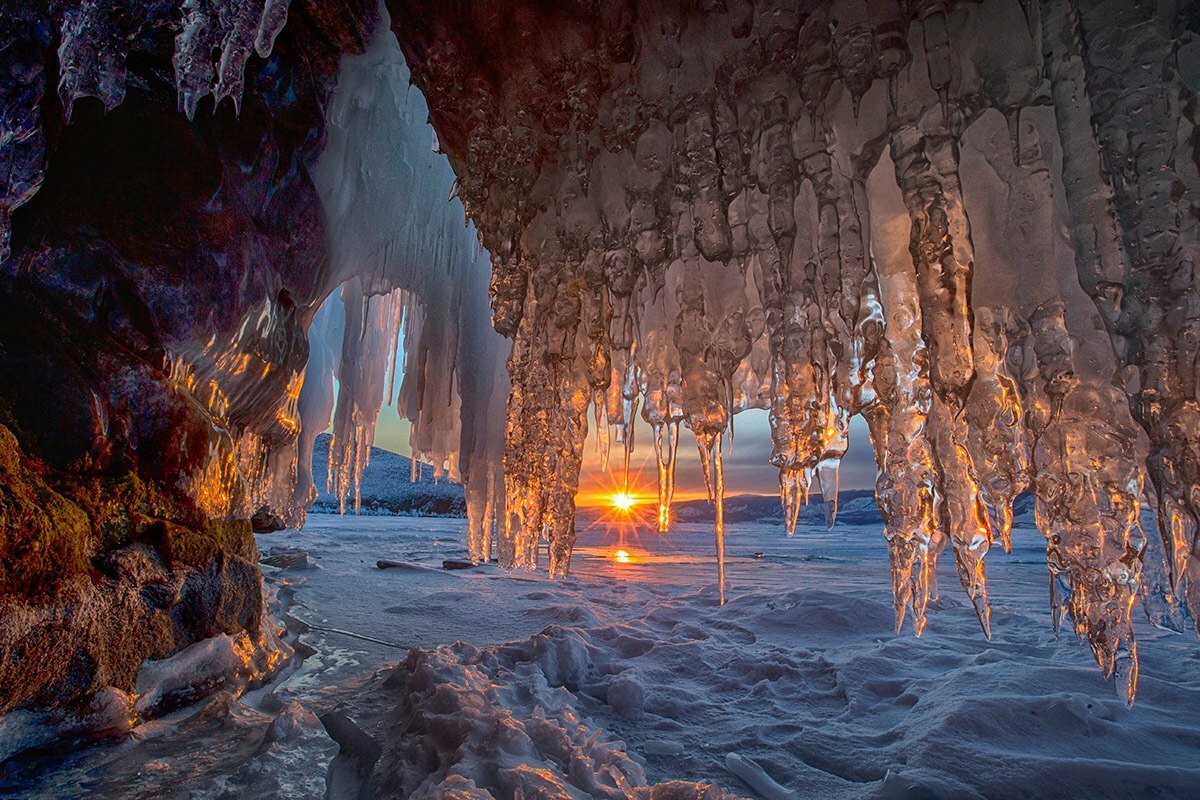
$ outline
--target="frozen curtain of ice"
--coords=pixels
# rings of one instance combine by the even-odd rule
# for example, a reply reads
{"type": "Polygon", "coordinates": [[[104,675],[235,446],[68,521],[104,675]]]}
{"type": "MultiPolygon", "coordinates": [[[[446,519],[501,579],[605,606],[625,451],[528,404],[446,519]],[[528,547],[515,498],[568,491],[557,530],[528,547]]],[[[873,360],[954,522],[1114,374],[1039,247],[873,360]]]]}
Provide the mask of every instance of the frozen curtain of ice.
{"type": "Polygon", "coordinates": [[[345,511],[349,497],[357,509],[359,483],[369,455],[381,403],[395,403],[401,415],[412,423],[411,446],[415,458],[433,462],[437,473],[462,480],[466,493],[473,551],[487,559],[495,520],[504,517],[503,479],[500,471],[504,410],[509,388],[503,366],[504,340],[491,328],[486,295],[490,263],[459,201],[452,197],[456,178],[446,158],[438,153],[423,95],[411,87],[409,70],[384,13],[381,29],[366,53],[346,59],[328,110],[327,144],[313,177],[324,206],[334,272],[341,294],[326,301],[310,330],[310,357],[299,398],[300,430],[294,517],[311,501],[311,459],[313,438],[333,421],[328,478],[345,511]]]}
{"type": "MultiPolygon", "coordinates": [[[[610,426],[623,438],[635,413],[651,424],[660,463],[660,496],[668,503],[681,424],[694,434],[716,511],[717,561],[723,585],[722,450],[733,437],[733,416],[744,408],[768,408],[788,532],[811,487],[820,487],[832,525],[850,416],[862,414],[870,427],[893,578],[896,625],[923,629],[938,559],[947,548],[986,634],[990,628],[986,557],[993,545],[1008,546],[1014,497],[1032,491],[1047,546],[1054,623],[1068,619],[1131,702],[1138,676],[1131,612],[1140,595],[1157,623],[1179,618],[1179,595],[1200,620],[1200,408],[1196,401],[1197,154],[1194,13],[1186,3],[1115,0],[839,0],[830,3],[718,0],[693,4],[604,4],[580,15],[585,21],[495,80],[472,73],[470,43],[429,36],[414,74],[436,107],[461,126],[454,157],[468,210],[493,258],[492,300],[495,328],[514,339],[504,465],[508,507],[501,537],[509,564],[533,566],[539,540],[549,540],[549,571],[565,573],[574,539],[573,502],[590,405],[605,445],[610,426]],[[1141,569],[1149,542],[1138,521],[1144,494],[1156,502],[1168,578],[1158,583],[1141,569]]],[[[483,36],[505,24],[499,12],[473,30],[483,36]]]]}
{"type": "MultiPolygon", "coordinates": [[[[1065,616],[1132,700],[1138,668],[1130,613],[1140,596],[1157,622],[1178,618],[1177,596],[1200,618],[1200,407],[1196,403],[1197,299],[1197,49],[1189,3],[1145,0],[852,0],[807,4],[771,0],[708,0],[699,3],[597,4],[593,51],[568,51],[574,39],[551,36],[510,85],[464,71],[454,37],[428,43],[415,81],[460,122],[455,174],[441,155],[394,35],[383,31],[365,55],[348,57],[328,111],[328,146],[313,176],[325,207],[336,291],[312,325],[310,362],[279,409],[298,441],[281,447],[246,438],[215,454],[196,492],[239,482],[242,510],[269,504],[293,519],[309,496],[312,437],[333,419],[330,478],[342,498],[353,498],[382,400],[393,395],[413,425],[413,451],[465,480],[474,558],[489,558],[493,532],[506,566],[533,567],[545,539],[552,574],[566,573],[574,540],[574,500],[590,408],[606,450],[611,428],[626,448],[638,413],[653,427],[666,527],[681,425],[694,434],[717,513],[717,552],[723,580],[722,459],[738,410],[767,408],[789,533],[811,486],[820,486],[832,524],[850,416],[862,413],[870,427],[893,578],[896,625],[923,629],[936,563],[947,546],[985,632],[990,628],[985,558],[993,544],[1007,545],[1014,496],[1033,491],[1047,547],[1055,625],[1065,616]],[[1141,569],[1149,545],[1138,521],[1144,493],[1156,504],[1166,576],[1160,585],[1141,569]],[[491,315],[496,331],[513,340],[507,378],[497,366],[507,345],[487,325],[488,258],[463,220],[464,208],[491,255],[491,315]]],[[[124,54],[130,40],[173,8],[180,16],[174,63],[181,110],[191,116],[204,94],[238,101],[249,52],[267,53],[287,14],[287,0],[195,0],[147,5],[144,15],[86,0],[62,16],[62,102],[93,94],[111,108],[124,98],[124,54]]],[[[10,80],[0,150],[8,169],[0,193],[0,231],[41,182],[40,73],[10,80]]],[[[169,365],[179,385],[195,390],[219,358],[183,353],[169,365]]],[[[207,402],[218,419],[224,401],[214,390],[207,402]]],[[[237,358],[237,340],[220,357],[237,358]]]]}

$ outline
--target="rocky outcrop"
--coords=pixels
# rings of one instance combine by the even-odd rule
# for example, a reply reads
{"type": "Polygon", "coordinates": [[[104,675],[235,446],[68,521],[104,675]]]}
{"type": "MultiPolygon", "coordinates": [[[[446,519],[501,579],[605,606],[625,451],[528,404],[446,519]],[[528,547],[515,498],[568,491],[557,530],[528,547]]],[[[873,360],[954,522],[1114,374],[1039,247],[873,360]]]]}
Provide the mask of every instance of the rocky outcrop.
{"type": "Polygon", "coordinates": [[[130,691],[142,659],[165,657],[206,636],[258,631],[263,601],[249,517],[265,504],[269,450],[295,441],[294,406],[308,352],[306,329],[318,305],[335,285],[330,275],[319,199],[309,173],[323,147],[324,102],[333,88],[342,54],[362,50],[378,15],[373,3],[302,0],[269,3],[258,50],[247,22],[252,2],[232,16],[207,3],[0,2],[4,184],[0,189],[0,228],[12,234],[0,271],[0,713],[19,706],[77,706],[102,685],[130,691]],[[206,74],[213,83],[208,92],[190,79],[206,74]]]}
{"type": "Polygon", "coordinates": [[[85,476],[48,469],[23,454],[10,431],[0,426],[0,714],[26,704],[38,707],[76,705],[107,685],[132,693],[139,667],[145,659],[161,659],[201,639],[223,633],[259,632],[262,602],[257,550],[246,521],[212,520],[133,475],[118,477],[85,476]]]}

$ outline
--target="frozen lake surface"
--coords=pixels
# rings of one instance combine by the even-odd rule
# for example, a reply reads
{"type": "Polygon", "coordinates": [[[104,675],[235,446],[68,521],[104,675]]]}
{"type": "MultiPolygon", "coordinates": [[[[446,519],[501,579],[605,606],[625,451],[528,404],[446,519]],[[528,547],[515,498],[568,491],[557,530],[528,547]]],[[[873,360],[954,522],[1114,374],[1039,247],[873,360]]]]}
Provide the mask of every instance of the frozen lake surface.
{"type": "MultiPolygon", "coordinates": [[[[340,708],[374,733],[394,724],[404,750],[443,765],[419,774],[397,773],[393,795],[432,793],[448,771],[474,775],[480,768],[467,744],[443,745],[444,732],[430,729],[417,738],[395,707],[428,723],[429,708],[383,680],[383,667],[405,660],[408,648],[444,649],[409,661],[402,674],[411,695],[415,672],[464,704],[472,680],[489,682],[485,700],[526,728],[547,713],[561,729],[569,718],[625,742],[615,770],[642,769],[649,784],[679,779],[712,783],[736,795],[850,798],[1195,797],[1200,777],[1200,646],[1195,638],[1139,625],[1142,675],[1137,705],[1128,711],[1111,684],[1103,682],[1088,650],[1067,630],[1056,643],[1050,625],[1043,539],[1029,527],[1014,531],[1014,552],[989,554],[993,640],[986,640],[945,555],[939,578],[941,590],[924,636],[894,635],[885,543],[877,526],[805,527],[789,540],[775,525],[741,523],[728,529],[728,604],[718,606],[711,530],[705,525],[680,525],[668,535],[592,524],[581,530],[570,578],[555,583],[540,575],[504,573],[492,566],[447,572],[441,561],[464,557],[464,520],[312,515],[303,531],[258,536],[264,557],[302,550],[308,558],[277,559],[263,570],[314,652],[281,680],[205,716],[194,710],[148,727],[141,739],[86,749],[68,758],[6,769],[7,797],[177,797],[306,796],[323,784],[336,747],[306,717],[295,724],[304,735],[287,747],[258,744],[281,717],[340,708]],[[758,765],[777,786],[744,784],[738,763],[758,765]],[[233,734],[249,743],[241,751],[228,745],[233,734]],[[194,764],[185,754],[198,750],[208,755],[194,764]],[[379,569],[380,559],[403,565],[379,569]]],[[[496,722],[482,716],[473,722],[480,729],[496,722]]]]}

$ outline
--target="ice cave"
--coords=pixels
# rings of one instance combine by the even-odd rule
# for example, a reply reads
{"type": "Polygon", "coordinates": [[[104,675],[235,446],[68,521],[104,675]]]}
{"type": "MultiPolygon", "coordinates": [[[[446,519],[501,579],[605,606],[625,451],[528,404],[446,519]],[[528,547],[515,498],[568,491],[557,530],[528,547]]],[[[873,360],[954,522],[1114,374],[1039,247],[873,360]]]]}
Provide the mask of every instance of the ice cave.
{"type": "Polygon", "coordinates": [[[1200,798],[1200,0],[0,0],[0,798],[411,798],[418,800],[1200,798]]]}

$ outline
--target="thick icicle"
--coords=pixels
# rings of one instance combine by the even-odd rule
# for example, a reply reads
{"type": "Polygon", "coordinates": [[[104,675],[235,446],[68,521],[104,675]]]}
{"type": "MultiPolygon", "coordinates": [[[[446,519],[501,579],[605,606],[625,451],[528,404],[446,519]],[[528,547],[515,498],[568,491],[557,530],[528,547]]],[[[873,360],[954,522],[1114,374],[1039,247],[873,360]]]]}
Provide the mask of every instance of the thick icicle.
{"type": "Polygon", "coordinates": [[[884,323],[884,339],[873,373],[877,404],[867,413],[880,471],[875,494],[884,519],[894,590],[896,628],[899,632],[909,607],[913,612],[913,628],[919,635],[926,625],[925,612],[931,593],[931,582],[945,533],[935,509],[937,495],[934,459],[926,431],[932,397],[925,344],[920,335],[922,329],[915,274],[908,247],[910,225],[902,197],[885,163],[874,169],[870,179],[873,232],[872,250],[875,254],[880,300],[884,323]]]}
{"type": "Polygon", "coordinates": [[[983,455],[985,486],[1012,492],[1011,478],[1023,474],[1013,454],[1024,454],[1029,484],[1037,499],[1037,524],[1046,537],[1054,629],[1066,614],[1080,637],[1088,641],[1106,677],[1120,671],[1120,690],[1131,701],[1136,690],[1137,650],[1130,618],[1137,595],[1144,539],[1138,523],[1142,461],[1133,424],[1113,379],[1117,364],[1104,340],[1077,334],[1098,331],[1103,324],[1099,313],[1069,271],[1079,258],[1061,232],[1065,211],[1054,190],[1048,166],[1056,156],[1057,137],[1047,134],[1053,124],[1041,110],[1027,113],[1017,160],[1010,158],[1007,126],[996,114],[982,118],[967,135],[964,150],[973,167],[965,197],[979,209],[975,223],[980,256],[975,285],[977,303],[997,303],[1014,296],[1017,279],[1001,267],[1007,261],[1024,258],[1049,267],[1022,278],[1020,294],[1009,308],[977,307],[977,352],[981,334],[989,342],[968,405],[981,441],[974,451],[983,455]],[[995,402],[1012,391],[1019,401],[1016,417],[995,402]],[[988,420],[1005,422],[999,430],[988,420]]]}
{"type": "MultiPolygon", "coordinates": [[[[1158,523],[1169,559],[1173,589],[1185,597],[1194,620],[1200,626],[1200,450],[1196,435],[1200,422],[1195,370],[1196,344],[1200,339],[1200,299],[1195,290],[1194,266],[1200,255],[1200,240],[1194,218],[1194,197],[1199,187],[1193,122],[1185,116],[1184,105],[1195,103],[1195,92],[1183,83],[1176,66],[1176,40],[1182,33],[1183,16],[1172,5],[1099,1],[1077,5],[1086,85],[1101,157],[1129,264],[1121,295],[1119,327],[1129,338],[1129,352],[1123,356],[1140,370],[1131,399],[1133,413],[1148,433],[1152,447],[1148,465],[1158,498],[1158,523]]],[[[1078,202],[1077,218],[1087,218],[1095,211],[1078,202]]]]}

